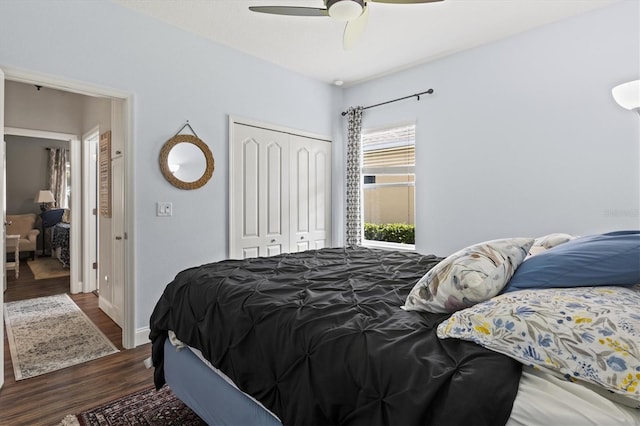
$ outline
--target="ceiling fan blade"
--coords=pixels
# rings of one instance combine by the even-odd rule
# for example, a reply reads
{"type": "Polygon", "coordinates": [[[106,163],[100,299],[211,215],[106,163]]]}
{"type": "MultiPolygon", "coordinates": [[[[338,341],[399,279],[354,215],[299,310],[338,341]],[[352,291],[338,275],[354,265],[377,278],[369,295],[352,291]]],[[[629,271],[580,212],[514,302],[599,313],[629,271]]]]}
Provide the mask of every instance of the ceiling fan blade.
{"type": "Polygon", "coordinates": [[[412,4],[429,3],[442,1],[444,0],[367,0],[369,1],[379,3],[400,4],[412,4]]]}
{"type": "Polygon", "coordinates": [[[255,12],[280,15],[297,16],[329,16],[327,9],[319,8],[304,7],[286,6],[250,6],[249,10],[255,12]]]}
{"type": "Polygon", "coordinates": [[[367,5],[365,5],[363,12],[359,17],[351,21],[348,21],[346,24],[343,36],[343,46],[344,50],[348,50],[352,49],[354,45],[359,41],[362,36],[366,28],[368,21],[369,13],[369,9],[367,5]]]}

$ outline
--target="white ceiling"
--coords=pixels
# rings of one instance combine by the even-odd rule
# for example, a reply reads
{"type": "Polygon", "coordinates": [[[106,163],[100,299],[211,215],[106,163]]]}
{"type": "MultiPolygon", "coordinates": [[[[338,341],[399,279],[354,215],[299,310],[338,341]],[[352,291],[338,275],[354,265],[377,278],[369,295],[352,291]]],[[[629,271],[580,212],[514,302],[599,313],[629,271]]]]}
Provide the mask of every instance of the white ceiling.
{"type": "Polygon", "coordinates": [[[614,3],[622,0],[446,0],[436,3],[399,5],[378,3],[369,3],[370,13],[368,25],[361,39],[352,50],[346,51],[341,47],[344,24],[327,17],[298,17],[269,15],[248,11],[250,5],[278,5],[324,7],[321,0],[112,0],[116,3],[262,59],[269,61],[296,72],[329,83],[342,79],[346,85],[363,81],[436,59],[543,25],[614,3]]]}

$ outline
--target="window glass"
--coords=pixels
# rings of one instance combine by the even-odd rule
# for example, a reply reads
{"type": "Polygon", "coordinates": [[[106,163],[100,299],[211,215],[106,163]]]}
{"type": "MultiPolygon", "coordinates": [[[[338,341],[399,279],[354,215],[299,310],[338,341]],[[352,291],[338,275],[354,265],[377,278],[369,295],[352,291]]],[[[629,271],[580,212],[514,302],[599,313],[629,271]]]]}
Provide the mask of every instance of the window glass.
{"type": "Polygon", "coordinates": [[[65,164],[65,185],[66,191],[63,199],[60,203],[60,208],[70,208],[71,186],[71,171],[70,169],[71,165],[69,159],[65,164]]]}
{"type": "Polygon", "coordinates": [[[364,243],[376,241],[408,245],[410,249],[415,243],[415,223],[414,214],[415,184],[415,124],[362,133],[362,154],[363,198],[362,221],[364,225],[364,243]]]}

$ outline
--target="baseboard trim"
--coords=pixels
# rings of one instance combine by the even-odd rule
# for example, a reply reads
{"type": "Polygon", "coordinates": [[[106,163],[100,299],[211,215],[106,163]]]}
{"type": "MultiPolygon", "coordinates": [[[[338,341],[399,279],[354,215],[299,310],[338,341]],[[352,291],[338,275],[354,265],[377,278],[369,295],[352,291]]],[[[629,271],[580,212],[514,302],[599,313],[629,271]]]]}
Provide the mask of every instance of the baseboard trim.
{"type": "Polygon", "coordinates": [[[136,347],[148,343],[150,343],[149,337],[150,329],[149,327],[145,327],[137,329],[136,328],[134,342],[136,347]]]}

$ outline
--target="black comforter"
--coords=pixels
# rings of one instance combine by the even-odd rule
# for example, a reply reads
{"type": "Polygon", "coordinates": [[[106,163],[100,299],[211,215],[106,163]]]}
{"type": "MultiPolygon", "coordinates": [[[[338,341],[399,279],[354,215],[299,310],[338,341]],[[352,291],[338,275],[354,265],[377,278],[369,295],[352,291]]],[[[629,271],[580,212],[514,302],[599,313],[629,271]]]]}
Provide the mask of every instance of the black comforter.
{"type": "Polygon", "coordinates": [[[185,270],[168,285],[153,312],[150,323],[156,387],[164,385],[163,346],[168,330],[174,330],[180,340],[200,350],[209,361],[229,376],[242,390],[258,399],[287,425],[336,424],[498,425],[507,422],[519,383],[520,367],[517,362],[472,343],[453,339],[439,340],[434,329],[448,315],[407,312],[400,308],[410,290],[423,274],[442,259],[413,253],[354,248],[333,248],[265,258],[223,261],[185,270]]]}

